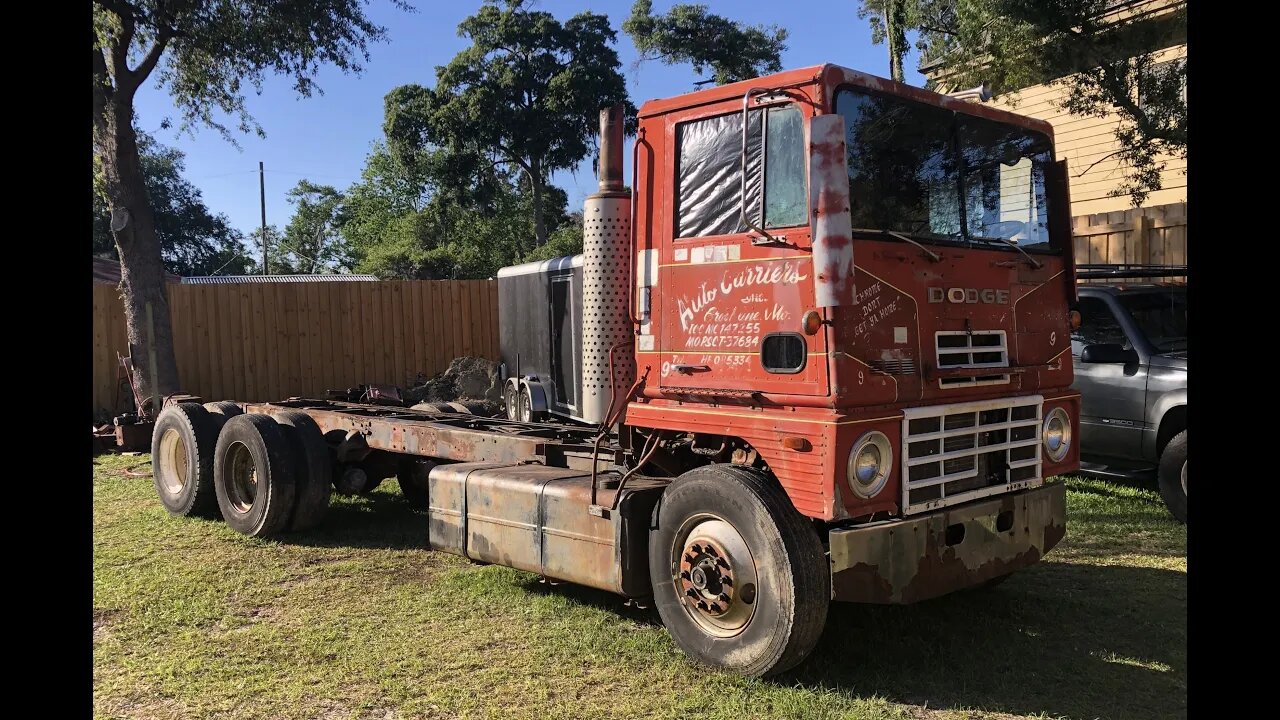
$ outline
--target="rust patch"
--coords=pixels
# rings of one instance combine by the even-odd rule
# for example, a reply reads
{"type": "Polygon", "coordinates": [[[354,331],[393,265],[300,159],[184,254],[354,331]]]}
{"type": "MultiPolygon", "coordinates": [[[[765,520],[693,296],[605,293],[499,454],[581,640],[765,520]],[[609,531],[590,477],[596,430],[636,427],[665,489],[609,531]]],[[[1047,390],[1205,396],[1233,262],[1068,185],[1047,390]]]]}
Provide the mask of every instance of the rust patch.
{"type": "Polygon", "coordinates": [[[851,567],[832,574],[832,585],[833,597],[838,599],[856,598],[861,602],[884,604],[893,603],[893,586],[880,574],[878,566],[865,563],[859,563],[851,567]]]}
{"type": "Polygon", "coordinates": [[[833,598],[837,600],[876,603],[914,603],[973,586],[1029,566],[1039,561],[1065,534],[1065,489],[1060,483],[880,525],[833,531],[830,536],[833,598]],[[1013,522],[1000,531],[1000,516],[1012,512],[1013,522]]]}

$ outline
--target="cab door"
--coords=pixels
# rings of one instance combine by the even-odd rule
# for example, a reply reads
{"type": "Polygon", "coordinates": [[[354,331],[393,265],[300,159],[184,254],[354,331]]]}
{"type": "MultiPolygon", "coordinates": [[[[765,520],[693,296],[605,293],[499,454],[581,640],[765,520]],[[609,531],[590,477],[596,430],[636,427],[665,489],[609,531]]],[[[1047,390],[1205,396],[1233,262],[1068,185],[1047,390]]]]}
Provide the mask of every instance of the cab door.
{"type": "Polygon", "coordinates": [[[805,106],[782,94],[749,110],[744,184],[741,103],[724,103],[683,113],[669,121],[667,129],[667,165],[674,174],[668,208],[671,224],[658,231],[665,235],[658,284],[660,384],[666,390],[714,390],[807,395],[828,395],[825,333],[806,335],[801,321],[807,311],[816,310],[806,170],[805,106]],[[745,185],[746,219],[757,228],[752,230],[742,216],[745,185]],[[764,244],[761,229],[772,239],[764,244]]]}

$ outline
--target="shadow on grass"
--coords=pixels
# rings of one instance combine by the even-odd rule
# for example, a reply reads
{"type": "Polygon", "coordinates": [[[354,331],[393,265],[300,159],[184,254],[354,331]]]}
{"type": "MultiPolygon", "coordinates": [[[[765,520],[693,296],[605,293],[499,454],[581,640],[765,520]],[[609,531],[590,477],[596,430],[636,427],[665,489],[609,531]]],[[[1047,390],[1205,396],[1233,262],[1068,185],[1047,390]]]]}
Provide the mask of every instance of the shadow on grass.
{"type": "Polygon", "coordinates": [[[427,549],[427,517],[425,512],[413,510],[398,491],[394,481],[389,481],[371,495],[357,497],[342,497],[335,495],[324,521],[313,530],[280,536],[279,541],[290,544],[318,547],[347,547],[404,550],[427,549]]]}
{"type": "MultiPolygon", "coordinates": [[[[979,708],[989,711],[1085,719],[1100,718],[1166,719],[1186,716],[1186,573],[1174,570],[1054,561],[1052,554],[1046,561],[1021,572],[996,588],[962,592],[910,606],[832,604],[820,645],[803,665],[771,681],[781,686],[832,690],[854,696],[872,696],[932,708],[979,708]]],[[[337,499],[323,525],[311,532],[281,538],[283,542],[320,547],[426,549],[426,514],[410,509],[393,485],[367,497],[337,499]]],[[[617,595],[567,583],[550,585],[530,576],[517,583],[528,594],[557,595],[651,627],[662,624],[655,610],[636,607],[617,595]]],[[[1107,490],[1078,489],[1105,495],[1107,490]]]]}
{"type": "Polygon", "coordinates": [[[780,684],[816,686],[936,708],[982,708],[989,711],[1084,718],[1173,718],[1186,716],[1186,574],[1162,569],[1045,562],[1016,575],[997,588],[957,593],[913,606],[873,606],[836,603],[831,606],[824,635],[813,655],[801,666],[777,679],[780,684]]]}
{"type": "Polygon", "coordinates": [[[567,598],[577,603],[609,612],[639,624],[656,627],[660,627],[662,623],[657,611],[648,604],[638,605],[617,594],[579,585],[558,582],[550,583],[537,578],[531,578],[518,583],[529,594],[552,595],[567,598]]]}

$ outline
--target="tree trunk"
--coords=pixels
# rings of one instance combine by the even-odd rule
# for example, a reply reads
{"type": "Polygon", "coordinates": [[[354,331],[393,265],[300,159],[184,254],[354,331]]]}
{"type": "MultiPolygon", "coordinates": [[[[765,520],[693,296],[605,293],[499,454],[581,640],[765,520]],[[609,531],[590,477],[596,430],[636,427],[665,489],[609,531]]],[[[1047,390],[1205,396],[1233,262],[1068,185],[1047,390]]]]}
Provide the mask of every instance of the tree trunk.
{"type": "Polygon", "coordinates": [[[95,116],[95,127],[112,217],[112,230],[121,263],[121,286],[129,348],[139,394],[151,405],[151,412],[156,414],[164,396],[178,392],[179,382],[159,239],[155,229],[154,216],[146,188],[134,130],[132,104],[128,98],[116,97],[106,102],[102,113],[95,116]]]}
{"type": "Polygon", "coordinates": [[[886,43],[888,47],[891,79],[900,82],[904,82],[904,76],[902,63],[904,54],[904,49],[898,40],[900,35],[903,31],[898,25],[898,16],[901,0],[885,0],[885,11],[886,43]]]}
{"type": "Polygon", "coordinates": [[[548,240],[547,231],[545,226],[543,202],[543,194],[545,187],[545,183],[540,171],[540,163],[535,161],[531,166],[533,170],[529,173],[532,195],[532,206],[534,218],[535,247],[542,247],[548,240]]]}

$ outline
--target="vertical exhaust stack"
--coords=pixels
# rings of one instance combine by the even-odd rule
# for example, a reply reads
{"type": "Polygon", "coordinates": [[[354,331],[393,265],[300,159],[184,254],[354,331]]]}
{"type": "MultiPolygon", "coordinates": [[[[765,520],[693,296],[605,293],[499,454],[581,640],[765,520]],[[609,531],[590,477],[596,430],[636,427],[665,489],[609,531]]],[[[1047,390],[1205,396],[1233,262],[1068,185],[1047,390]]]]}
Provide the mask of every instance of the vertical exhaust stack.
{"type": "Polygon", "coordinates": [[[623,181],[623,104],[617,104],[600,111],[599,191],[587,197],[584,204],[582,372],[582,404],[579,417],[588,422],[603,422],[615,397],[621,398],[634,381],[636,372],[633,348],[621,348],[614,354],[612,379],[609,367],[609,352],[614,346],[632,341],[632,326],[629,314],[629,300],[634,289],[629,286],[631,265],[636,261],[630,254],[632,191],[625,189],[623,181]]]}

